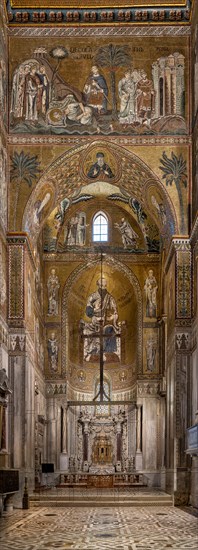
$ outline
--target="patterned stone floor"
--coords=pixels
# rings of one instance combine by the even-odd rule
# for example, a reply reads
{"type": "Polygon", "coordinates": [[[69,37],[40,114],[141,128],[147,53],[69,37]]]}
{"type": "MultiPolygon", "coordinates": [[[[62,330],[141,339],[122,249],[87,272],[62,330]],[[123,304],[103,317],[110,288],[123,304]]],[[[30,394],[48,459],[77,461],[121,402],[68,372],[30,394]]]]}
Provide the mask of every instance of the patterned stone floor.
{"type": "Polygon", "coordinates": [[[198,550],[198,522],[197,518],[183,510],[176,508],[159,507],[137,508],[57,508],[44,508],[25,511],[19,510],[0,519],[0,550],[64,550],[68,549],[73,550],[163,550],[167,549],[198,550]]]}

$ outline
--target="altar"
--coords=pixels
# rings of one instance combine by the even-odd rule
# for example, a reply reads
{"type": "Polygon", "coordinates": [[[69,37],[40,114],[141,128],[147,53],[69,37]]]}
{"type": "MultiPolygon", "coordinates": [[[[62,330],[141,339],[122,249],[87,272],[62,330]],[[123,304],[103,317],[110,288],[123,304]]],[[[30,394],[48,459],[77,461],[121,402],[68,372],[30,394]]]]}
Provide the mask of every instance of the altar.
{"type": "Polygon", "coordinates": [[[91,475],[87,475],[87,487],[102,488],[112,488],[114,485],[114,475],[112,474],[89,474],[91,475]]]}

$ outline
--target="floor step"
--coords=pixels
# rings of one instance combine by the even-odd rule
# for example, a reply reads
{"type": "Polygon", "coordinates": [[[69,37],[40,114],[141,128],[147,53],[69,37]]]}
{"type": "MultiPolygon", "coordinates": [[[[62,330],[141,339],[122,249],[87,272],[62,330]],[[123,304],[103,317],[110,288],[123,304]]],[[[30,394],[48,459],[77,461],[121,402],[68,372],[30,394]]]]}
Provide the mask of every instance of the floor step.
{"type": "Polygon", "coordinates": [[[122,506],[129,507],[138,507],[153,506],[170,507],[174,505],[172,499],[162,501],[150,500],[144,500],[144,501],[128,499],[108,500],[101,499],[93,500],[61,500],[49,501],[47,502],[42,500],[34,501],[30,501],[30,508],[39,507],[72,507],[110,507],[114,506],[118,507],[122,506]]]}

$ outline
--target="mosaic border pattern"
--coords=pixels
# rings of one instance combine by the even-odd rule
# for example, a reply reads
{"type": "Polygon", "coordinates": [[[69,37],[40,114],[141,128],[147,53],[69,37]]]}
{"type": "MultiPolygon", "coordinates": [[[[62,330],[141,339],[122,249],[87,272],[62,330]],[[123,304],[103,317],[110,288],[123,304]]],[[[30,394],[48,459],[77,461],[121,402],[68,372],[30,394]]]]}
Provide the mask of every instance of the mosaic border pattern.
{"type": "Polygon", "coordinates": [[[9,246],[9,300],[8,315],[9,319],[24,319],[24,249],[23,245],[17,244],[13,244],[9,246]]]}
{"type": "MultiPolygon", "coordinates": [[[[40,21],[41,26],[28,26],[24,27],[23,24],[16,26],[12,26],[8,27],[8,36],[35,37],[47,37],[51,36],[56,37],[73,37],[101,36],[165,36],[191,36],[191,30],[190,25],[161,25],[156,26],[151,23],[148,26],[144,25],[137,26],[137,21],[134,26],[130,25],[123,25],[114,23],[114,25],[108,26],[109,25],[97,27],[97,25],[87,26],[74,26],[76,21],[72,21],[71,25],[62,27],[42,26],[40,21]]],[[[36,24],[39,25],[39,19],[36,24]]],[[[28,24],[30,23],[28,19],[28,24]]]]}
{"type": "MultiPolygon", "coordinates": [[[[9,145],[17,145],[15,144],[24,145],[56,144],[60,144],[77,145],[86,144],[90,141],[91,144],[93,140],[93,136],[38,136],[8,135],[8,141],[9,145]]],[[[160,137],[152,136],[139,136],[125,137],[121,136],[117,137],[113,136],[112,143],[119,145],[127,146],[140,145],[184,145],[192,145],[192,136],[158,136],[160,137]]],[[[104,141],[107,139],[103,136],[104,141]]]]}

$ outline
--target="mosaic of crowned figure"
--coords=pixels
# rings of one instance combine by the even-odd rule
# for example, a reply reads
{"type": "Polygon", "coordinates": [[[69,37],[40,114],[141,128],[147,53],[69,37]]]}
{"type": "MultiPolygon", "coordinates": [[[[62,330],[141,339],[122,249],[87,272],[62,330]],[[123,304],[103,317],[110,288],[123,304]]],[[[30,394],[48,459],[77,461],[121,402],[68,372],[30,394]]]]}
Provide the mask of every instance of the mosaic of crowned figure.
{"type": "Polygon", "coordinates": [[[104,361],[111,360],[120,360],[120,341],[121,327],[122,323],[118,321],[118,314],[117,305],[115,299],[107,290],[107,282],[104,276],[100,278],[97,282],[98,289],[88,297],[86,308],[86,314],[90,321],[88,322],[81,320],[81,325],[84,337],[84,351],[83,355],[85,361],[95,360],[100,352],[101,341],[100,336],[100,327],[103,326],[103,357],[104,361]]]}

